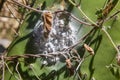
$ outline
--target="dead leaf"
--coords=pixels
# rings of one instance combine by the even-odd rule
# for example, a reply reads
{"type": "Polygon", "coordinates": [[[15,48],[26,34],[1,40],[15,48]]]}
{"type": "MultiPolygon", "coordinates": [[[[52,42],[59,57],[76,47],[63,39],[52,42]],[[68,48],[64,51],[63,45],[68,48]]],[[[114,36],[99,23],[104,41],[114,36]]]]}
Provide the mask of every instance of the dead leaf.
{"type": "Polygon", "coordinates": [[[44,12],[42,15],[42,16],[44,23],[44,34],[45,38],[48,38],[48,36],[52,28],[53,16],[51,12],[44,12]]]}
{"type": "Polygon", "coordinates": [[[117,63],[120,67],[120,54],[117,54],[116,60],[117,58],[117,63]]]}
{"type": "Polygon", "coordinates": [[[74,74],[74,68],[73,67],[70,59],[66,59],[66,65],[70,72],[70,76],[74,74]]]}
{"type": "Polygon", "coordinates": [[[94,55],[94,51],[91,47],[86,44],[84,44],[84,48],[92,55],[94,55]]]}

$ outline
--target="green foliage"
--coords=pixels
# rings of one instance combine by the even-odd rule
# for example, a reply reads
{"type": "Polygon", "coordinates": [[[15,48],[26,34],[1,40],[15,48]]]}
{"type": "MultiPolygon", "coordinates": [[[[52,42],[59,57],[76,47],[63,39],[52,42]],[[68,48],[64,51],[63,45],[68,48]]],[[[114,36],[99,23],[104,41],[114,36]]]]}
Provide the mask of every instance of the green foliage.
{"type": "MultiPolygon", "coordinates": [[[[96,28],[92,33],[88,35],[88,37],[82,42],[88,44],[93,48],[95,53],[93,56],[89,56],[85,58],[83,62],[80,66],[80,68],[78,72],[79,73],[82,80],[118,80],[120,79],[120,75],[119,66],[117,66],[116,61],[116,56],[117,52],[110,39],[106,33],[101,29],[103,28],[96,28]]],[[[38,59],[31,57],[33,58],[19,59],[19,65],[16,71],[17,59],[14,63],[10,62],[7,62],[7,63],[9,67],[12,72],[12,75],[8,69],[6,69],[5,74],[5,80],[15,80],[21,76],[23,80],[76,80],[79,78],[75,76],[77,75],[70,76],[70,72],[68,68],[67,70],[66,64],[65,62],[61,62],[54,64],[56,65],[48,66],[44,66],[39,62],[43,60],[40,58],[36,58],[38,59]],[[19,76],[17,70],[19,70],[19,76]]],[[[12,43],[8,49],[8,54],[7,56],[19,55],[26,54],[29,52],[35,51],[33,50],[35,49],[31,47],[32,43],[30,40],[33,29],[36,23],[40,17],[40,13],[39,13],[32,11],[27,13],[26,12],[26,16],[25,20],[20,27],[19,31],[19,35],[12,43]]],[[[98,11],[96,11],[96,8],[102,8],[102,6],[104,3],[104,1],[100,0],[92,0],[90,1],[86,0],[82,0],[80,6],[82,7],[81,8],[87,16],[89,18],[93,21],[97,21],[99,19],[97,18],[103,17],[103,10],[107,9],[106,8],[98,11]],[[96,17],[95,12],[99,13],[98,14],[98,17],[96,17]]],[[[118,45],[120,42],[120,38],[119,34],[120,30],[119,23],[120,25],[120,21],[119,17],[114,17],[116,18],[112,18],[109,20],[102,23],[104,24],[102,24],[107,32],[108,32],[115,44],[116,45],[118,45]]],[[[49,9],[55,5],[53,4],[59,5],[60,0],[56,0],[59,2],[55,2],[55,0],[36,0],[35,4],[34,5],[35,8],[41,4],[43,4],[42,9],[49,9]]],[[[82,13],[79,11],[78,7],[77,7],[68,1],[67,2],[65,8],[74,15],[81,19],[84,17],[82,13]]],[[[113,6],[110,11],[106,14],[108,16],[104,16],[107,18],[108,17],[115,12],[116,12],[116,8],[119,9],[120,7],[118,1],[119,0],[112,0],[113,2],[113,6]]],[[[78,38],[81,38],[82,36],[90,31],[92,27],[91,26],[83,25],[80,31],[81,33],[77,34],[78,38]]],[[[78,50],[80,55],[83,55],[87,56],[88,54],[88,52],[82,51],[81,48],[83,46],[79,45],[81,47],[77,47],[78,50]]],[[[79,30],[80,24],[81,23],[74,23],[74,21],[73,19],[73,23],[79,30]]],[[[76,0],[77,2],[74,1],[75,4],[79,2],[80,0],[76,0]]],[[[89,19],[88,21],[86,17],[87,22],[89,22],[89,19]]],[[[109,0],[107,1],[112,1],[110,0],[109,0]]],[[[119,16],[119,14],[116,15],[119,16]]]]}
{"type": "Polygon", "coordinates": [[[107,16],[112,10],[116,5],[118,2],[118,0],[107,0],[103,8],[97,11],[96,14],[98,17],[98,19],[103,19],[107,17],[107,16]]]}

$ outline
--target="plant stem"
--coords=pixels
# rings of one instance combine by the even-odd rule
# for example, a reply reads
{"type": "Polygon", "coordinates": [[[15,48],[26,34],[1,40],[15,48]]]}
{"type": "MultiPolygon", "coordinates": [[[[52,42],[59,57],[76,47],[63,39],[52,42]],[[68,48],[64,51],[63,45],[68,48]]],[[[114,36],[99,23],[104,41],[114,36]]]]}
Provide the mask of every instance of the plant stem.
{"type": "Polygon", "coordinates": [[[38,80],[41,80],[37,74],[36,73],[35,68],[34,70],[34,65],[32,64],[30,64],[30,67],[38,80]]]}
{"type": "Polygon", "coordinates": [[[102,30],[107,36],[114,47],[116,50],[118,55],[119,54],[120,54],[119,50],[113,41],[111,37],[107,31],[106,31],[104,27],[103,26],[102,30]]]}
{"type": "Polygon", "coordinates": [[[95,29],[95,27],[91,29],[87,34],[83,35],[83,37],[79,39],[76,43],[68,48],[69,49],[73,49],[75,47],[88,37],[95,29]]]}
{"type": "Polygon", "coordinates": [[[97,24],[89,18],[82,10],[79,5],[78,7],[79,11],[81,12],[83,16],[85,16],[87,20],[88,20],[93,24],[97,24]]]}
{"type": "Polygon", "coordinates": [[[69,0],[70,3],[77,7],[82,14],[82,15],[86,17],[86,19],[90,21],[92,24],[97,24],[89,18],[82,10],[79,5],[78,7],[72,0],[69,0]]]}
{"type": "Polygon", "coordinates": [[[5,69],[4,58],[2,54],[2,79],[0,80],[4,80],[5,78],[5,69]]]}
{"type": "Polygon", "coordinates": [[[44,12],[42,10],[38,10],[31,7],[25,5],[15,0],[11,0],[15,3],[17,4],[14,4],[25,8],[26,8],[30,10],[32,10],[36,12],[40,13],[44,12]]]}

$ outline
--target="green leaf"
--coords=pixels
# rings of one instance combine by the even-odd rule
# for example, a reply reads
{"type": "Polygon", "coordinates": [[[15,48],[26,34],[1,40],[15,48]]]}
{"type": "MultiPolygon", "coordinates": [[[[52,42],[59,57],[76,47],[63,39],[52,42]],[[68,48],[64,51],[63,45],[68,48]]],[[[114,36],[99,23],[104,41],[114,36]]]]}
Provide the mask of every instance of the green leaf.
{"type": "MultiPolygon", "coordinates": [[[[110,64],[114,63],[114,60],[115,62],[117,52],[116,51],[110,40],[103,31],[99,30],[97,30],[97,32],[94,37],[92,35],[91,38],[92,36],[92,41],[90,41],[91,46],[92,46],[95,51],[96,54],[94,56],[90,56],[87,58],[85,60],[81,67],[81,72],[83,75],[83,77],[85,73],[86,75],[86,79],[84,80],[90,80],[94,78],[96,80],[118,80],[119,78],[114,77],[119,75],[118,74],[114,74],[113,76],[113,72],[110,71],[106,66],[110,65],[110,64]]],[[[111,18],[113,19],[106,21],[108,22],[104,22],[103,26],[105,26],[114,43],[117,45],[120,43],[120,36],[118,35],[120,30],[119,23],[120,19],[118,17],[116,18],[111,18]]],[[[93,11],[95,7],[99,8],[99,5],[97,6],[93,6],[94,2],[93,4],[92,2],[87,5],[94,7],[93,9],[92,7],[93,11]]],[[[114,8],[110,14],[112,14],[117,11],[114,8]]],[[[86,14],[92,15],[94,14],[90,14],[93,12],[91,9],[92,12],[91,13],[88,13],[89,9],[87,12],[85,9],[86,14]]],[[[119,4],[117,4],[116,8],[120,9],[119,8],[119,4]]],[[[102,3],[99,3],[99,0],[98,3],[100,4],[102,3]]],[[[93,18],[92,18],[93,20],[95,19],[93,18]]],[[[110,16],[109,14],[108,17],[110,16]]],[[[95,0],[91,0],[93,1],[95,0]]]]}
{"type": "MultiPolygon", "coordinates": [[[[43,66],[42,61],[43,61],[42,59],[44,58],[37,58],[37,59],[33,57],[31,58],[27,58],[23,59],[23,58],[18,59],[14,59],[15,61],[13,63],[8,61],[7,63],[8,67],[5,72],[5,80],[14,80],[18,79],[29,80],[38,80],[36,79],[45,80],[51,80],[55,79],[59,80],[63,79],[61,80],[71,80],[69,79],[73,80],[73,76],[70,76],[69,71],[66,67],[66,63],[65,62],[61,62],[54,64],[56,65],[48,66],[43,66]],[[17,65],[18,63],[18,67],[17,65]]],[[[31,45],[33,44],[31,40],[32,36],[32,32],[34,28],[36,23],[40,18],[41,14],[33,11],[31,11],[27,13],[24,21],[20,27],[18,34],[19,33],[18,37],[12,42],[13,43],[9,46],[8,51],[7,57],[8,56],[16,56],[23,55],[29,53],[33,54],[37,54],[38,53],[34,51],[34,47],[31,45]]],[[[51,6],[54,2],[54,0],[46,0],[42,1],[43,6],[45,6],[44,10],[45,9],[46,9],[53,6],[51,6]]],[[[39,4],[38,5],[42,2],[40,1],[39,3],[39,0],[34,3],[38,3],[34,5],[36,6],[34,7],[38,7],[36,5],[39,4]]]]}
{"type": "MultiPolygon", "coordinates": [[[[106,34],[101,29],[95,29],[92,33],[88,35],[87,40],[86,38],[85,43],[90,44],[91,47],[95,50],[95,54],[94,56],[90,56],[86,58],[80,67],[80,71],[78,73],[82,74],[79,76],[83,79],[81,80],[89,80],[93,79],[98,80],[118,80],[119,78],[119,67],[109,66],[114,63],[116,65],[115,61],[116,55],[116,51],[110,40],[106,34]]],[[[13,62],[15,63],[9,62],[7,62],[8,67],[10,68],[11,72],[7,69],[5,71],[5,80],[15,80],[19,78],[21,76],[23,80],[69,80],[77,80],[76,76],[70,76],[70,72],[68,68],[67,69],[66,64],[65,62],[61,62],[57,63],[54,65],[47,66],[43,66],[42,63],[43,59],[41,58],[37,58],[30,57],[32,58],[19,59],[19,64],[17,68],[16,67],[17,63],[17,59],[13,62]],[[17,70],[19,70],[19,74],[18,72],[17,70]]],[[[26,16],[25,20],[20,27],[19,31],[19,35],[12,43],[8,49],[8,56],[27,54],[28,53],[37,54],[32,46],[32,41],[30,40],[32,35],[33,34],[31,34],[36,23],[40,18],[40,14],[36,12],[31,11],[26,14],[26,16]]],[[[87,1],[89,0],[85,0],[81,1],[81,8],[84,12],[91,20],[96,21],[97,19],[96,14],[95,16],[96,8],[101,8],[105,1],[99,0],[96,3],[96,0],[87,1]]],[[[116,45],[120,43],[120,36],[119,38],[120,26],[119,28],[120,20],[118,16],[115,20],[113,19],[110,20],[105,22],[103,25],[106,26],[106,29],[114,42],[115,42],[116,45]]],[[[81,24],[76,22],[73,20],[72,19],[71,24],[75,26],[75,28],[79,29],[79,27],[81,28],[77,35],[79,40],[82,36],[87,33],[91,30],[92,27],[84,25],[81,26],[81,24]]],[[[36,0],[35,6],[37,9],[38,5],[43,4],[42,10],[47,9],[48,9],[54,6],[54,4],[59,4],[60,0],[56,0],[59,2],[55,2],[55,0],[36,0]]],[[[67,7],[66,5],[68,11],[74,14],[77,18],[81,19],[84,17],[76,7],[67,2],[67,7]]],[[[79,50],[80,56],[81,55],[83,54],[88,55],[88,53],[83,50],[79,50]]],[[[114,12],[116,11],[114,8],[108,17],[114,12]]],[[[79,46],[78,49],[80,49],[81,47],[81,43],[79,46]]],[[[120,7],[118,4],[117,6],[118,10],[120,7]]]]}

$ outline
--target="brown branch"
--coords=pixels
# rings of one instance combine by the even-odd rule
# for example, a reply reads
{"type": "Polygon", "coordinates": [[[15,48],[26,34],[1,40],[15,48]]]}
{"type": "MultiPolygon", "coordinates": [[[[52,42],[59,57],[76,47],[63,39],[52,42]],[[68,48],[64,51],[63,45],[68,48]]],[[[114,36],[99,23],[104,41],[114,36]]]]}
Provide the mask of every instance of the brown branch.
{"type": "MultiPolygon", "coordinates": [[[[8,61],[14,60],[20,58],[27,58],[34,57],[38,58],[43,57],[49,57],[54,58],[54,56],[58,56],[61,55],[65,57],[67,60],[67,58],[66,54],[67,56],[70,50],[71,50],[79,44],[89,36],[87,35],[90,35],[95,29],[95,27],[92,29],[79,40],[78,42],[71,46],[65,49],[63,49],[60,53],[60,51],[46,54],[29,54],[17,55],[5,57],[2,55],[0,57],[1,61],[2,59],[3,58],[8,61]]],[[[73,57],[73,56],[72,55],[72,57],[73,57]]]]}
{"type": "Polygon", "coordinates": [[[69,49],[73,49],[75,47],[88,37],[88,35],[89,35],[94,31],[96,27],[95,27],[92,29],[86,34],[77,42],[73,45],[68,48],[69,49]]]}
{"type": "Polygon", "coordinates": [[[120,10],[114,13],[114,14],[109,17],[105,19],[105,21],[109,20],[114,17],[118,14],[120,13],[120,10]]]}
{"type": "Polygon", "coordinates": [[[38,10],[36,9],[25,5],[15,0],[11,0],[15,3],[17,3],[14,5],[17,5],[21,7],[28,8],[26,9],[32,10],[39,13],[42,13],[44,11],[38,10]]]}
{"type": "Polygon", "coordinates": [[[98,27],[98,25],[88,23],[88,22],[83,21],[76,17],[71,13],[64,10],[58,10],[53,13],[54,14],[61,12],[65,13],[69,15],[71,15],[69,16],[78,22],[85,25],[90,26],[98,27]]]}
{"type": "MultiPolygon", "coordinates": [[[[11,14],[18,23],[21,24],[20,20],[18,20],[18,19],[14,14],[8,5],[7,3],[6,6],[10,12],[11,14]]],[[[16,33],[17,33],[17,32],[16,31],[16,33]]]]}
{"type": "MultiPolygon", "coordinates": [[[[70,15],[72,18],[82,24],[86,24],[84,25],[99,27],[97,25],[88,23],[81,20],[77,18],[72,14],[66,11],[62,10],[58,10],[53,13],[54,15],[54,13],[63,12],[70,15]]],[[[40,13],[44,12],[42,10],[38,10],[34,8],[27,6],[18,2],[14,0],[11,0],[16,3],[16,5],[27,8],[28,9],[32,10],[36,12],[40,13]]]]}
{"type": "Polygon", "coordinates": [[[0,60],[2,60],[2,56],[6,61],[10,61],[20,58],[27,58],[34,57],[38,58],[43,57],[47,57],[54,58],[54,56],[57,56],[62,55],[66,58],[68,58],[64,55],[68,53],[66,52],[52,52],[54,53],[42,54],[29,54],[17,55],[5,57],[4,55],[0,55],[0,60]]]}

